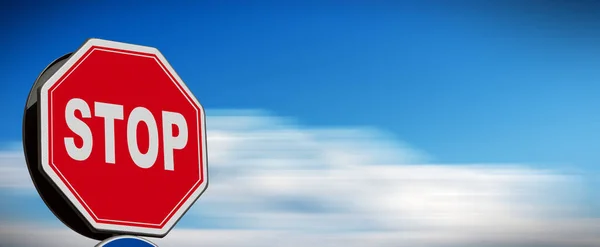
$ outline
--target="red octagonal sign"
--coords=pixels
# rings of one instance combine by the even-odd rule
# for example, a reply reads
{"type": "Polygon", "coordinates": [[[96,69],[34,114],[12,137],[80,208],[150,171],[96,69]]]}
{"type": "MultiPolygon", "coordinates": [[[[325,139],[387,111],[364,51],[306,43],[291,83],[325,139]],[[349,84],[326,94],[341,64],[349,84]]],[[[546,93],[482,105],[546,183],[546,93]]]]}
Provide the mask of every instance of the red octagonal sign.
{"type": "Polygon", "coordinates": [[[42,86],[39,93],[40,113],[40,157],[41,169],[96,231],[125,232],[147,235],[164,236],[191,206],[207,187],[207,153],[204,109],[158,50],[154,48],[96,39],[90,39],[66,61],[64,65],[42,86]]]}

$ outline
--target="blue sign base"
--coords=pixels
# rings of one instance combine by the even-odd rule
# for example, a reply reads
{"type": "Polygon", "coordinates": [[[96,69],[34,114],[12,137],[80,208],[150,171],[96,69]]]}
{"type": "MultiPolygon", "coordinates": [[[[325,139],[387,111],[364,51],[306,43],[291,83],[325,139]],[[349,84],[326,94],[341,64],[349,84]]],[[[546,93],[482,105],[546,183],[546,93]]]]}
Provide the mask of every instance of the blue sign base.
{"type": "Polygon", "coordinates": [[[123,235],[124,236],[117,236],[109,238],[101,242],[97,245],[94,247],[158,247],[157,245],[145,239],[139,237],[123,235]]]}

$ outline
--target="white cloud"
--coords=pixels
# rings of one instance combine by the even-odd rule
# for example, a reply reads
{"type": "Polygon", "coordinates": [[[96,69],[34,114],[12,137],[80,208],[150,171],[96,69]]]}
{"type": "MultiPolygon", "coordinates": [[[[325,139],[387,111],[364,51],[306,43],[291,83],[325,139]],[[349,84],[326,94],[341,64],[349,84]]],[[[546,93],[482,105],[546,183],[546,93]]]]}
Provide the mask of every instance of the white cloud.
{"type": "Polygon", "coordinates": [[[0,150],[0,188],[7,188],[15,190],[19,192],[25,191],[30,192],[35,189],[26,167],[23,153],[21,147],[11,144],[6,146],[5,150],[0,150]]]}
{"type": "MultiPolygon", "coordinates": [[[[202,222],[207,215],[218,218],[232,226],[241,226],[256,229],[251,231],[232,230],[218,231],[177,229],[164,239],[158,240],[159,246],[265,246],[294,246],[314,242],[314,246],[470,246],[528,246],[534,244],[565,246],[591,246],[599,240],[600,225],[596,220],[572,218],[579,209],[573,201],[580,190],[577,176],[531,168],[515,164],[430,164],[427,155],[400,142],[388,133],[366,128],[327,128],[311,129],[301,126],[289,119],[270,116],[256,111],[220,112],[207,118],[208,127],[210,185],[208,189],[185,218],[202,222]]],[[[33,188],[23,163],[0,158],[1,187],[16,188],[33,188]],[[14,177],[13,182],[7,182],[7,176],[14,177]]],[[[0,240],[15,228],[0,230],[0,240]]],[[[57,241],[63,238],[51,238],[57,241]]]]}
{"type": "Polygon", "coordinates": [[[511,224],[532,219],[556,216],[571,208],[561,204],[543,202],[548,197],[561,196],[566,200],[577,189],[575,177],[516,165],[462,165],[426,164],[421,160],[425,155],[387,138],[385,133],[362,129],[309,129],[299,127],[290,122],[267,116],[254,114],[229,116],[225,114],[209,118],[209,148],[211,171],[211,184],[205,196],[199,201],[198,205],[209,205],[219,209],[216,213],[235,218],[241,224],[276,229],[329,230],[350,229],[366,227],[381,230],[398,230],[410,228],[469,227],[493,227],[497,224],[511,224]],[[274,206],[288,202],[314,209],[309,212],[274,206]],[[566,194],[554,189],[566,186],[566,194]]]}

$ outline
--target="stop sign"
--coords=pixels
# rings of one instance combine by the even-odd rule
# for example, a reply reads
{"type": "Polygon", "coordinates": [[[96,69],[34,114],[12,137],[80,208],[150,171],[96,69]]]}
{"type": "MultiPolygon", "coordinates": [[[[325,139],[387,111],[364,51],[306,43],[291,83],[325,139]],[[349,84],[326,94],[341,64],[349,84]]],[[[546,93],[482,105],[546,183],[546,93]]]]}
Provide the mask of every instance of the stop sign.
{"type": "Polygon", "coordinates": [[[154,48],[91,38],[64,63],[39,89],[39,162],[41,171],[89,225],[94,231],[113,233],[132,233],[140,235],[163,237],[170,230],[207,187],[207,157],[205,117],[203,108],[181,79],[158,50],[154,48]]]}

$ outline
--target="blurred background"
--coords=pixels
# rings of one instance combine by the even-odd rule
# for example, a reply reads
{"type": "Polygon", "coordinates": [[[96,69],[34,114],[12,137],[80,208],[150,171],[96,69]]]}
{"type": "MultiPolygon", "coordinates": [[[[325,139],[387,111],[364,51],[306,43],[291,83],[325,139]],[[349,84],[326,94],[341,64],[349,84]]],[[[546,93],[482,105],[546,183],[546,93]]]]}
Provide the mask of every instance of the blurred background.
{"type": "Polygon", "coordinates": [[[307,1],[283,1],[71,1],[3,1],[0,5],[0,190],[0,247],[53,246],[92,246],[97,243],[74,233],[53,216],[39,197],[26,170],[21,144],[21,121],[26,98],[36,77],[53,60],[76,49],[90,37],[158,47],[207,110],[210,187],[167,237],[152,240],[160,246],[326,246],[529,247],[600,246],[599,148],[600,140],[600,1],[307,1]]]}

